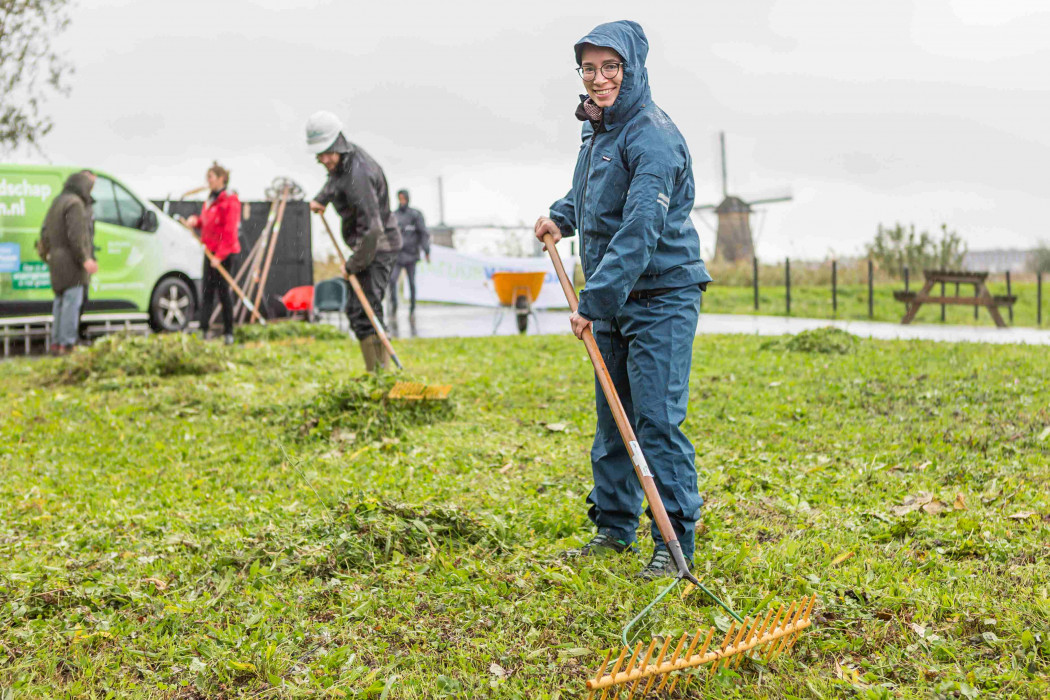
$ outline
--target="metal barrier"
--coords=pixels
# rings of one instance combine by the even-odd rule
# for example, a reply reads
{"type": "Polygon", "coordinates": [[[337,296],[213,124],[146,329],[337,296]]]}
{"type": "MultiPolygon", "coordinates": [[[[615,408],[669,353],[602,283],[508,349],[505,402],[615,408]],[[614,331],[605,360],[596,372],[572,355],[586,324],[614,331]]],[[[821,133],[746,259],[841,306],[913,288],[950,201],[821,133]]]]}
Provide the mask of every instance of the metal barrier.
{"type": "Polygon", "coordinates": [[[21,340],[24,345],[24,355],[30,355],[33,338],[45,338],[45,347],[49,344],[51,332],[52,315],[45,316],[31,316],[11,318],[0,318],[0,337],[2,341],[4,358],[10,357],[12,342],[21,340]]]}
{"type": "MultiPolygon", "coordinates": [[[[22,354],[31,355],[35,341],[43,341],[42,346],[45,353],[50,343],[53,316],[49,315],[30,316],[0,318],[0,344],[5,358],[12,356],[12,350],[21,346],[22,354]]],[[[115,313],[111,314],[85,314],[80,321],[86,326],[85,333],[89,338],[97,337],[116,332],[141,333],[146,334],[150,333],[149,316],[145,313],[115,313]]]]}

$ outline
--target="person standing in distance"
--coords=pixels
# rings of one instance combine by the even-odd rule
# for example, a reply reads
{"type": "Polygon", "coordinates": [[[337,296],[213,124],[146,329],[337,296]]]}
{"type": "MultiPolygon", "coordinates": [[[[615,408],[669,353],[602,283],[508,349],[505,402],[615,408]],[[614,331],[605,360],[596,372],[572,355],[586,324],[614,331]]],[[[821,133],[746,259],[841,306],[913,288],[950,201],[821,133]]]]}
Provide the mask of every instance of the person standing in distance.
{"type": "Polygon", "coordinates": [[[238,194],[228,191],[229,171],[214,162],[205,175],[210,192],[199,216],[194,215],[187,218],[187,225],[199,232],[200,240],[213,255],[214,263],[206,255],[203,266],[203,285],[199,324],[202,337],[207,337],[216,295],[219,299],[223,324],[223,337],[226,345],[234,344],[233,325],[233,304],[228,283],[215,267],[220,264],[232,277],[235,257],[241,250],[238,235],[241,216],[241,206],[238,194]]]}
{"type": "Polygon", "coordinates": [[[428,263],[430,262],[430,237],[422,214],[419,210],[409,207],[409,192],[405,189],[400,189],[397,194],[399,206],[394,212],[402,237],[402,246],[391,276],[390,291],[391,312],[395,322],[398,304],[397,287],[401,269],[405,270],[410,296],[410,317],[414,315],[416,304],[416,284],[415,280],[416,266],[421,256],[420,251],[422,250],[428,263]]]}
{"type": "Polygon", "coordinates": [[[41,259],[48,264],[51,286],[54,296],[50,352],[57,355],[69,353],[77,341],[80,310],[90,277],[98,271],[92,243],[92,198],[90,194],[97,177],[87,169],[71,174],[66,180],[61,194],[52,202],[46,215],[37,246],[41,259]]]}
{"type": "MultiPolygon", "coordinates": [[[[377,162],[361,148],[344,138],[342,121],[331,112],[318,111],[309,118],[306,125],[307,144],[329,175],[325,185],[309,205],[312,212],[322,215],[328,204],[332,204],[342,221],[341,234],[353,254],[347,259],[346,272],[356,276],[379,322],[383,324],[383,300],[401,245],[401,235],[395,218],[390,209],[389,192],[385,174],[377,162]]],[[[348,300],[347,313],[352,330],[359,341],[367,372],[374,372],[387,366],[388,355],[357,296],[351,293],[348,300]]]]}
{"type": "MultiPolygon", "coordinates": [[[[576,63],[586,91],[575,111],[582,124],[582,143],[570,190],[534,226],[538,239],[549,233],[555,241],[579,231],[585,281],[578,310],[569,319],[577,338],[590,326],[647,461],[689,566],[695,549],[695,525],[703,502],[698,493],[694,448],[680,428],[686,415],[692,348],[698,321],[701,293],[711,279],[699,254],[699,237],[689,218],[694,200],[692,161],[684,139],[667,114],[653,103],[645,62],[649,46],[641,25],[623,20],[599,25],[574,45],[576,63]]],[[[586,500],[597,534],[580,549],[565,552],[569,556],[622,553],[633,549],[644,495],[605,398],[596,380],[597,429],[591,452],[594,486],[586,500]]],[[[678,574],[655,522],[650,526],[655,551],[639,575],[646,580],[678,574]]]]}

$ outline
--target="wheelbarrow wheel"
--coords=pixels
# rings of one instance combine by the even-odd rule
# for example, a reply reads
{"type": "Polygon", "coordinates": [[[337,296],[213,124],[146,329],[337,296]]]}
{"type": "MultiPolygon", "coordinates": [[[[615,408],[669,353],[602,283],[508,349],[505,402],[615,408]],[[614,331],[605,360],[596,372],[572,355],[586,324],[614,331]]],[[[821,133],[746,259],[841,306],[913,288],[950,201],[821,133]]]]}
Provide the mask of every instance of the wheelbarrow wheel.
{"type": "Polygon", "coordinates": [[[530,309],[529,298],[525,295],[518,295],[515,300],[516,323],[520,334],[524,334],[527,332],[528,320],[530,309]]]}

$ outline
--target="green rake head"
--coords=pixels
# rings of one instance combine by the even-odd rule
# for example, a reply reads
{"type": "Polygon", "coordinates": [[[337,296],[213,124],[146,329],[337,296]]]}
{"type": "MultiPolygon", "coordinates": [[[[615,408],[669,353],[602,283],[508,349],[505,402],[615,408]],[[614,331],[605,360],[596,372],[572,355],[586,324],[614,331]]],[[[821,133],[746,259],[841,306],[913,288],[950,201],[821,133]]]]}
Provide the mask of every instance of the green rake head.
{"type": "Polygon", "coordinates": [[[817,597],[813,595],[791,603],[786,610],[782,604],[775,614],[771,608],[765,616],[745,617],[741,622],[733,621],[721,642],[711,646],[717,631],[715,627],[699,630],[691,639],[685,633],[672,648],[673,638],[666,638],[661,642],[654,638],[647,647],[639,641],[633,650],[625,645],[611,667],[612,649],[606,656],[595,676],[587,680],[588,700],[592,700],[600,690],[600,700],[619,697],[622,690],[628,690],[626,698],[643,697],[650,693],[673,692],[684,674],[686,687],[701,673],[681,673],[709,665],[711,677],[721,668],[738,667],[746,656],[768,664],[792,648],[802,631],[811,626],[811,616],[817,597]]]}

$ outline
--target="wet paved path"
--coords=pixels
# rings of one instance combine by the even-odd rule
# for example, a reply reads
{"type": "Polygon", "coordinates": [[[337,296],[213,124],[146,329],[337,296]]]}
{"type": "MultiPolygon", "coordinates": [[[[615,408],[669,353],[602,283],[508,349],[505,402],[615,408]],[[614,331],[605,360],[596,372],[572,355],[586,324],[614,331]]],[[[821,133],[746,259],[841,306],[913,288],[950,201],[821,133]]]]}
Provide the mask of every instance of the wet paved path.
{"type": "MultiPolygon", "coordinates": [[[[775,335],[796,334],[802,331],[832,325],[859,336],[881,339],[924,340],[947,342],[966,342],[1050,345],[1050,330],[1038,330],[1030,328],[1006,328],[924,324],[906,326],[896,323],[891,323],[744,315],[701,314],[698,334],[724,334],[775,335]]],[[[398,337],[475,337],[491,335],[495,319],[495,309],[482,307],[427,304],[419,307],[413,324],[404,309],[400,310],[397,325],[391,324],[390,333],[398,337]]],[[[569,334],[568,311],[537,311],[539,330],[533,318],[529,320],[529,334],[569,334]]],[[[513,335],[517,333],[514,315],[507,313],[497,330],[497,335],[513,335]]]]}

